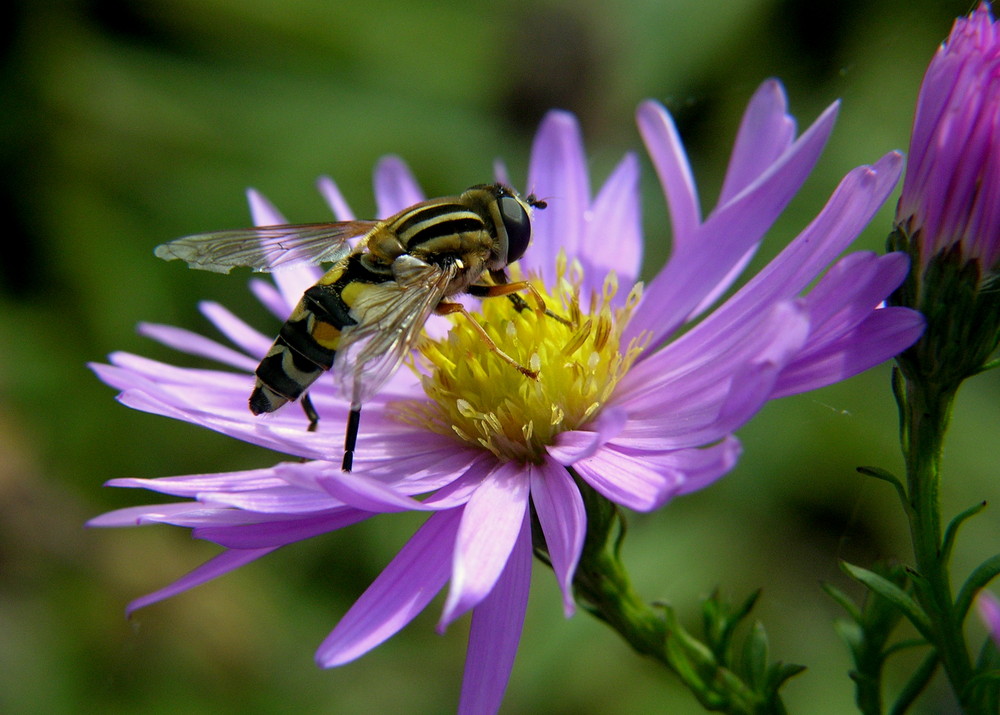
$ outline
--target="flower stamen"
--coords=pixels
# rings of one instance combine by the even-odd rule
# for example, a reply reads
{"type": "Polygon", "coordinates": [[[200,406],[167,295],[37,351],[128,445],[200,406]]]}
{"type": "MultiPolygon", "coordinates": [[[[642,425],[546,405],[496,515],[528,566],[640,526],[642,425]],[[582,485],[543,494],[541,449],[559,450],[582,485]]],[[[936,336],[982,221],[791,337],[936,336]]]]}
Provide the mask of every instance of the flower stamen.
{"type": "Polygon", "coordinates": [[[404,422],[422,425],[476,447],[486,448],[501,460],[538,463],[559,433],[584,427],[609,400],[618,381],[624,376],[645,344],[641,337],[621,346],[621,334],[641,293],[641,283],[632,288],[623,308],[611,306],[619,285],[613,273],[605,279],[601,292],[590,294],[587,311],[579,303],[584,270],[578,261],[568,261],[562,252],[557,260],[555,287],[550,293],[539,280],[530,283],[560,320],[556,320],[539,311],[519,310],[514,301],[486,299],[475,319],[501,351],[539,375],[532,381],[503,362],[467,320],[457,319],[445,340],[423,340],[413,365],[429,399],[394,403],[395,414],[404,422]]]}

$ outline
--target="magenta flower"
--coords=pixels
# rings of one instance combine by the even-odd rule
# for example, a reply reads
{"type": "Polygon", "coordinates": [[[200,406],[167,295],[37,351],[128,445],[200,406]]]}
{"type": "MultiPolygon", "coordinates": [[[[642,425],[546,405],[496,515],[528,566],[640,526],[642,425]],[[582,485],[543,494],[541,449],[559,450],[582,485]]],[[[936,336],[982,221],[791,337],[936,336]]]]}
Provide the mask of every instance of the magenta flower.
{"type": "Polygon", "coordinates": [[[940,385],[955,385],[982,370],[1000,342],[1000,297],[995,289],[1000,262],[1000,32],[985,1],[970,16],[956,19],[951,34],[932,58],[919,93],[908,164],[889,247],[908,252],[917,267],[890,301],[895,305],[917,308],[927,317],[927,331],[919,343],[898,359],[908,377],[922,376],[940,385]]]}
{"type": "MultiPolygon", "coordinates": [[[[141,487],[185,498],[179,503],[118,510],[92,520],[92,526],[179,525],[226,550],[176,583],[131,603],[131,611],[217,577],[284,545],[350,525],[380,514],[406,510],[428,511],[429,518],[321,644],[316,661],[326,668],[347,663],[383,642],[408,623],[447,583],[449,590],[438,628],[473,610],[460,712],[493,712],[500,706],[520,636],[530,579],[532,511],[537,517],[568,614],[573,612],[572,583],[588,524],[576,477],[616,504],[645,512],[714,481],[733,467],[741,448],[732,433],[770,400],[839,381],[897,354],[919,336],[923,319],[913,310],[881,306],[908,270],[906,256],[854,253],[836,261],[888,196],[900,174],[901,157],[894,153],[848,174],[818,216],[767,267],[717,308],[712,306],[737,278],[766,232],[808,176],[832,128],[837,108],[832,106],[798,139],[780,84],[769,80],[756,92],[744,116],[718,206],[703,220],[690,170],[670,116],[661,106],[647,101],[638,111],[638,124],[671,206],[674,254],[645,290],[636,282],[642,255],[636,157],[627,155],[593,198],[579,128],[573,116],[555,111],[545,118],[534,143],[527,186],[549,204],[536,215],[533,243],[519,266],[568,326],[498,299],[483,301],[481,320],[504,350],[541,372],[533,382],[497,359],[463,321],[429,326],[441,339],[428,342],[365,408],[353,474],[341,472],[341,440],[348,407],[322,379],[310,391],[321,418],[317,432],[308,432],[302,411],[288,407],[263,420],[246,410],[254,368],[272,340],[213,302],[201,309],[238,350],[177,328],[143,324],[141,332],[172,347],[231,366],[236,372],[175,367],[120,352],[94,370],[132,407],[190,422],[306,460],[246,472],[110,481],[113,486],[141,487]]],[[[376,168],[374,184],[380,215],[389,215],[423,198],[420,189],[400,160],[386,159],[376,168]]],[[[253,280],[250,288],[282,320],[319,272],[295,267],[274,273],[275,283],[253,280]]],[[[250,193],[251,209],[258,225],[284,221],[260,195],[250,193]]],[[[319,187],[340,220],[352,217],[332,181],[322,179],[319,187]]]]}
{"type": "Polygon", "coordinates": [[[935,255],[956,246],[964,260],[975,260],[981,264],[983,272],[992,271],[1000,260],[1000,33],[987,3],[983,2],[967,17],[956,19],[949,38],[939,48],[929,66],[919,93],[908,162],[902,193],[897,209],[897,221],[920,246],[922,269],[935,255]]]}

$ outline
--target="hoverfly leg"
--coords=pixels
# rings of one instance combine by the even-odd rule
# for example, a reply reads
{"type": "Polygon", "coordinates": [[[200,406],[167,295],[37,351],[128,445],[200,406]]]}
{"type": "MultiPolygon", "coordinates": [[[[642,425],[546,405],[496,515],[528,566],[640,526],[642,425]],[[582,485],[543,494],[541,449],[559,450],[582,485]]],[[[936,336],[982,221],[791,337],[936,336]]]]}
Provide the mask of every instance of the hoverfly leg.
{"type": "MultiPolygon", "coordinates": [[[[510,300],[514,307],[519,313],[530,308],[527,301],[525,301],[523,297],[516,293],[512,293],[505,296],[510,300]]],[[[543,314],[549,319],[553,319],[566,326],[572,327],[571,321],[555,313],[546,307],[543,314]]]]}
{"type": "Polygon", "coordinates": [[[442,301],[434,310],[441,315],[446,315],[454,313],[460,313],[469,321],[471,325],[490,350],[496,354],[499,358],[506,362],[526,376],[532,379],[538,379],[538,372],[530,369],[522,365],[498,347],[482,326],[460,303],[451,303],[442,301]]]}
{"type": "Polygon", "coordinates": [[[342,466],[342,471],[350,473],[352,469],[354,455],[360,423],[360,413],[361,409],[360,405],[352,405],[351,409],[349,413],[347,427],[345,435],[345,448],[342,466]]]}
{"type": "MultiPolygon", "coordinates": [[[[482,298],[505,296],[510,300],[516,310],[520,312],[530,307],[525,299],[517,293],[520,291],[527,291],[532,297],[535,304],[535,312],[557,321],[564,325],[572,327],[570,321],[548,309],[542,297],[534,287],[528,282],[520,281],[512,283],[504,283],[488,286],[472,285],[466,290],[469,294],[482,298]]],[[[496,276],[491,275],[496,281],[496,276]]]]}
{"type": "Polygon", "coordinates": [[[511,293],[506,296],[510,301],[517,312],[521,312],[529,308],[529,306],[522,296],[516,293],[511,293]]]}
{"type": "Polygon", "coordinates": [[[303,410],[309,422],[307,429],[310,432],[315,432],[318,426],[319,418],[318,412],[316,411],[308,394],[309,393],[302,395],[301,402],[303,410]]]}

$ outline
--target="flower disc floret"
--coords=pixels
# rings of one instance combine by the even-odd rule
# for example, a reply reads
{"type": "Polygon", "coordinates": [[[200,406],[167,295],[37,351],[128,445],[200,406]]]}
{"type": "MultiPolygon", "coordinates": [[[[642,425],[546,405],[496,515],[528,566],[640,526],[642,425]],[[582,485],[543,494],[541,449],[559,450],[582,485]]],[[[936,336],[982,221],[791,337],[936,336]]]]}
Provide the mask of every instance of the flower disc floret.
{"type": "Polygon", "coordinates": [[[456,316],[447,338],[422,343],[419,360],[413,365],[430,401],[409,401],[395,405],[402,421],[426,426],[469,445],[490,450],[499,460],[540,464],[558,434],[583,427],[600,412],[641,351],[644,341],[642,335],[622,346],[622,331],[641,296],[642,284],[633,285],[622,308],[611,306],[619,287],[614,272],[606,276],[601,294],[591,294],[587,304],[581,307],[582,266],[575,261],[568,265],[565,253],[559,253],[555,285],[550,293],[539,279],[530,281],[554,315],[547,315],[500,298],[483,301],[482,312],[474,315],[499,348],[539,375],[533,381],[497,356],[465,317],[456,316]]]}

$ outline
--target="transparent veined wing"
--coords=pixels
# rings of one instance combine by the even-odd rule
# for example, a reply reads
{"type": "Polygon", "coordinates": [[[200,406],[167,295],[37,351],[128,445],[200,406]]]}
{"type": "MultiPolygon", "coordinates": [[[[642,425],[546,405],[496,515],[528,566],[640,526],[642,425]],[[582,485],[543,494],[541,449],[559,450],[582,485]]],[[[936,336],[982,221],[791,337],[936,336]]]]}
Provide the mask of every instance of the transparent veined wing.
{"type": "Polygon", "coordinates": [[[265,272],[279,267],[302,263],[320,263],[337,262],[352,251],[349,239],[367,235],[378,225],[378,221],[351,221],[347,222],[268,226],[247,229],[227,230],[183,237],[155,247],[155,256],[165,260],[182,260],[192,268],[227,273],[234,267],[248,267],[256,271],[265,272]]]}
{"type": "Polygon", "coordinates": [[[458,270],[454,265],[444,268],[426,263],[408,255],[402,255],[394,264],[397,280],[370,286],[358,296],[351,308],[351,315],[359,322],[343,330],[332,370],[334,381],[342,397],[357,406],[370,399],[397,370],[416,342],[428,318],[447,293],[448,287],[458,270]]]}

